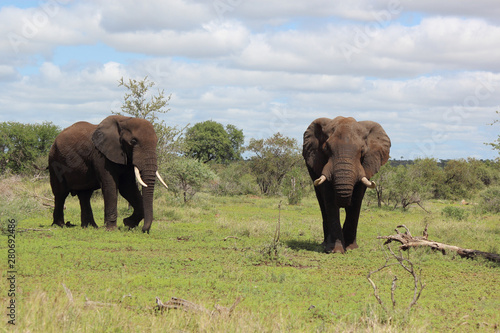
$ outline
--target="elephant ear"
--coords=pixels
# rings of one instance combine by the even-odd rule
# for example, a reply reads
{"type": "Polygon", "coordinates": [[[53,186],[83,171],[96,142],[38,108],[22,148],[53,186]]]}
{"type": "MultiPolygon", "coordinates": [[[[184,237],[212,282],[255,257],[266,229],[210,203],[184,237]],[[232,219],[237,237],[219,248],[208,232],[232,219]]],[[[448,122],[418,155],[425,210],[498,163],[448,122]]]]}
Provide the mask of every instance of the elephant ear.
{"type": "Polygon", "coordinates": [[[122,116],[109,116],[100,123],[92,135],[92,140],[96,148],[107,158],[113,162],[119,164],[127,164],[127,156],[122,147],[120,139],[121,127],[119,123],[129,118],[122,116]]]}
{"type": "Polygon", "coordinates": [[[364,168],[367,178],[370,178],[378,172],[381,166],[385,164],[388,161],[390,152],[391,142],[388,136],[380,124],[372,121],[360,121],[359,124],[365,127],[368,131],[368,135],[366,139],[367,147],[363,160],[362,165],[364,168]]]}
{"type": "Polygon", "coordinates": [[[312,122],[304,133],[303,140],[303,156],[308,167],[314,171],[318,177],[321,175],[323,168],[328,161],[328,158],[321,148],[328,138],[326,131],[327,126],[331,119],[325,118],[318,118],[312,122]]]}

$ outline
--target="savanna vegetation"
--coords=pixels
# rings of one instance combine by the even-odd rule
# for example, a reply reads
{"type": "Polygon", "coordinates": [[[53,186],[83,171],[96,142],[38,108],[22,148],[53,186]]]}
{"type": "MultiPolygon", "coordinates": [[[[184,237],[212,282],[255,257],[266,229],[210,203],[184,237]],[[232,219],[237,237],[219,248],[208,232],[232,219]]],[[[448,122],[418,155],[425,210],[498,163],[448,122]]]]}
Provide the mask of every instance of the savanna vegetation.
{"type": "MultiPolygon", "coordinates": [[[[365,195],[358,231],[359,248],[342,255],[323,254],[321,215],[297,142],[278,133],[267,139],[249,139],[250,158],[243,160],[243,132],[232,125],[224,126],[212,121],[176,129],[157,121],[155,112],[166,112],[169,98],[161,91],[150,99],[144,97],[153,84],[146,79],[142,81],[119,81],[128,90],[121,113],[148,119],[154,123],[159,137],[160,169],[170,189],[156,187],[154,220],[150,234],[126,229],[121,222],[117,230],[52,227],[52,195],[44,165],[51,142],[61,129],[51,124],[0,123],[0,227],[0,252],[4,259],[0,267],[0,303],[6,314],[0,326],[3,331],[34,332],[349,332],[357,331],[390,332],[464,332],[473,331],[496,332],[500,327],[500,266],[483,259],[466,260],[452,252],[446,254],[425,248],[410,249],[402,255],[413,264],[422,290],[418,301],[410,307],[415,290],[413,276],[401,266],[395,265],[371,275],[385,308],[380,305],[366,276],[382,267],[390,253],[378,236],[394,234],[396,226],[403,224],[415,235],[420,235],[426,226],[431,240],[497,254],[500,250],[500,161],[423,159],[412,161],[389,161],[374,178],[378,186],[365,195]],[[183,298],[194,306],[159,312],[155,301],[157,297],[165,304],[172,297],[183,298]],[[6,323],[12,283],[6,278],[15,269],[15,326],[6,323]],[[15,268],[8,266],[10,230],[15,219],[15,268]],[[216,136],[218,145],[196,142],[199,133],[216,136]]],[[[65,219],[79,225],[80,213],[77,197],[66,200],[65,219]]],[[[96,222],[103,221],[103,199],[97,191],[91,201],[96,222]]],[[[119,198],[119,220],[131,214],[127,202],[119,198]]],[[[397,244],[390,248],[397,253],[397,244]]]]}
{"type": "MultiPolygon", "coordinates": [[[[341,255],[327,255],[322,252],[322,230],[320,213],[314,196],[308,191],[298,205],[288,205],[284,195],[264,196],[253,186],[254,194],[219,195],[220,189],[213,181],[202,186],[199,193],[186,203],[174,193],[160,188],[155,193],[155,220],[149,235],[136,230],[128,230],[120,223],[118,230],[51,227],[50,187],[45,179],[32,180],[7,174],[0,181],[0,219],[3,231],[0,246],[5,261],[0,268],[3,277],[7,276],[8,220],[16,219],[16,327],[7,327],[8,316],[3,316],[2,330],[25,332],[162,332],[166,331],[213,332],[274,332],[289,331],[312,332],[360,331],[409,332],[478,331],[495,332],[500,324],[500,271],[498,265],[481,259],[466,260],[451,252],[445,255],[423,248],[413,249],[403,255],[416,266],[420,281],[425,285],[417,304],[407,311],[414,292],[413,278],[400,267],[394,266],[371,277],[378,286],[380,295],[390,312],[384,312],[375,297],[366,276],[383,265],[388,254],[377,236],[393,234],[397,225],[404,224],[417,236],[427,224],[430,239],[463,247],[498,253],[500,240],[498,214],[481,212],[474,198],[468,206],[453,200],[428,200],[423,204],[428,213],[416,205],[405,209],[388,206],[377,207],[376,202],[368,200],[362,211],[358,237],[360,248],[341,255]],[[165,303],[172,297],[183,298],[209,311],[173,309],[162,313],[156,310],[156,296],[165,303]],[[216,304],[228,308],[240,297],[240,302],[229,315],[213,311],[216,304]],[[392,310],[391,288],[393,277],[397,275],[396,304],[392,310]]],[[[76,196],[66,202],[66,218],[78,225],[80,211],[76,196]]],[[[4,278],[0,281],[0,301],[5,310],[9,302],[10,281],[4,278]]],[[[103,221],[103,200],[98,194],[92,200],[96,221],[103,221]]],[[[119,199],[120,219],[131,213],[125,200],[119,199]]]]}

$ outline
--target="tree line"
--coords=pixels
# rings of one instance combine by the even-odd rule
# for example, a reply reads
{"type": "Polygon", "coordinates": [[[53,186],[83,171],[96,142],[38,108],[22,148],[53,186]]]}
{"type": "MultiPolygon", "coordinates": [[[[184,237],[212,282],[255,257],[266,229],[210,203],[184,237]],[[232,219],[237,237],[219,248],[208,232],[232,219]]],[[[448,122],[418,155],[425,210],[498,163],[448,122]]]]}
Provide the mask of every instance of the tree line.
{"type": "MultiPolygon", "coordinates": [[[[299,204],[303,196],[313,192],[312,184],[302,158],[300,145],[296,140],[277,133],[266,139],[250,139],[248,146],[244,146],[244,135],[242,130],[231,124],[225,125],[209,120],[180,128],[167,126],[163,120],[159,120],[158,114],[169,112],[168,105],[170,98],[160,89],[155,95],[149,91],[155,84],[146,77],[142,80],[120,80],[119,85],[127,89],[119,112],[112,109],[112,113],[148,119],[154,126],[158,137],[159,168],[174,194],[187,203],[198,191],[204,189],[218,195],[239,195],[244,194],[267,195],[285,195],[290,204],[299,204]],[[251,156],[244,160],[242,155],[246,150],[251,156]]],[[[375,202],[379,206],[407,209],[411,204],[420,204],[427,199],[469,200],[483,192],[491,197],[500,186],[500,160],[485,161],[473,159],[439,160],[428,158],[412,161],[390,160],[373,179],[377,184],[375,191],[367,191],[368,203],[375,202]]],[[[0,123],[0,171],[27,175],[40,173],[47,165],[47,157],[52,143],[61,129],[50,122],[39,124],[24,124],[12,122],[0,123]]],[[[500,150],[494,143],[491,147],[500,150]]]]}
{"type": "Polygon", "coordinates": [[[406,209],[413,204],[421,205],[425,201],[431,199],[453,200],[463,202],[465,204],[479,196],[488,206],[497,207],[489,210],[500,212],[500,195],[496,199],[492,193],[497,193],[500,188],[500,158],[494,161],[488,160],[480,160],[472,158],[465,159],[447,160],[445,164],[432,158],[414,160],[407,164],[392,165],[396,161],[388,161],[373,178],[377,185],[374,192],[367,191],[368,197],[377,203],[379,207],[384,205],[395,208],[399,207],[406,209]]]}

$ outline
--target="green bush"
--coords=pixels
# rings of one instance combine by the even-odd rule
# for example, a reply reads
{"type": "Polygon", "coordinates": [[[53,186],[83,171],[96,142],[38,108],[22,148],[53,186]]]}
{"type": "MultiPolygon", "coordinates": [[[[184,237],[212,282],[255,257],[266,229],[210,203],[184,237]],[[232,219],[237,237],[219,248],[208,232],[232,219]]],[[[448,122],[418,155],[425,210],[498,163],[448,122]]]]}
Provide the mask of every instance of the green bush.
{"type": "Polygon", "coordinates": [[[480,199],[479,206],[483,211],[493,213],[500,213],[500,186],[492,186],[487,188],[480,193],[480,199]]]}
{"type": "Polygon", "coordinates": [[[442,209],[442,213],[445,217],[460,221],[466,219],[468,215],[468,213],[465,209],[458,207],[448,206],[442,209]]]}
{"type": "Polygon", "coordinates": [[[2,122],[0,125],[0,172],[3,173],[10,169],[14,174],[31,174],[36,167],[44,169],[48,164],[47,159],[50,148],[60,130],[57,126],[49,122],[45,122],[42,124],[26,124],[14,122],[2,122]],[[40,162],[40,157],[42,157],[42,162],[40,162]]]}
{"type": "Polygon", "coordinates": [[[300,204],[303,198],[307,193],[308,190],[312,188],[312,182],[308,173],[305,163],[297,163],[290,172],[286,175],[282,184],[282,192],[288,199],[288,203],[291,205],[296,205],[300,204]]]}
{"type": "Polygon", "coordinates": [[[243,161],[237,161],[224,165],[222,164],[212,165],[212,168],[216,173],[218,177],[216,181],[210,183],[210,191],[217,196],[227,196],[240,195],[257,194],[260,192],[254,176],[252,175],[247,162],[243,161]]]}
{"type": "Polygon", "coordinates": [[[169,183],[173,185],[169,187],[175,194],[182,194],[185,203],[189,201],[194,195],[202,189],[202,187],[210,181],[216,179],[216,174],[205,164],[195,159],[187,157],[178,157],[171,160],[163,166],[167,170],[164,173],[169,183]]]}

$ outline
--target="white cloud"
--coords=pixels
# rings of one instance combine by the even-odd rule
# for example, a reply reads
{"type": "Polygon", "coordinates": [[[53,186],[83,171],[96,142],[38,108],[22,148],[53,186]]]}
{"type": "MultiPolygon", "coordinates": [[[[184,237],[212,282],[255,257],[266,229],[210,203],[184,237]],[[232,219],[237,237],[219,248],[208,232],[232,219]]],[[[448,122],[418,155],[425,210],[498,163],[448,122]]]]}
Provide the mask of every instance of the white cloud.
{"type": "Polygon", "coordinates": [[[121,33],[143,31],[160,31],[165,30],[188,31],[205,23],[213,19],[214,14],[207,2],[201,3],[196,3],[191,1],[177,0],[164,1],[150,0],[143,0],[139,2],[132,0],[113,0],[111,1],[94,1],[96,6],[100,9],[100,25],[106,32],[113,33],[121,33]]]}
{"type": "Polygon", "coordinates": [[[249,32],[242,26],[238,24],[230,24],[216,25],[212,23],[190,31],[162,30],[158,31],[126,32],[122,33],[110,34],[103,36],[103,40],[111,46],[120,51],[146,54],[150,55],[179,56],[194,58],[202,58],[221,57],[236,52],[244,46],[249,36],[249,32]]]}
{"type": "Polygon", "coordinates": [[[107,1],[65,2],[56,0],[41,3],[55,6],[20,9],[13,6],[0,8],[0,36],[21,36],[15,45],[7,37],[0,40],[0,121],[13,120],[28,122],[48,120],[64,126],[79,120],[98,121],[120,106],[125,89],[117,87],[119,77],[142,78],[147,75],[168,93],[172,93],[171,110],[164,118],[169,124],[182,126],[209,119],[233,124],[243,129],[247,138],[269,136],[278,130],[299,140],[308,124],[318,116],[352,115],[359,120],[380,121],[393,140],[393,156],[431,155],[438,158],[463,157],[474,154],[492,158],[495,154],[482,144],[496,138],[495,128],[484,125],[492,122],[500,105],[499,45],[500,31],[496,1],[482,0],[473,3],[462,0],[455,2],[407,1],[395,2],[358,0],[347,3],[322,0],[263,1],[231,0],[107,1]],[[101,45],[114,51],[100,62],[97,54],[88,62],[82,55],[77,62],[54,50],[61,46],[73,46],[94,45],[93,50],[98,53],[101,45]],[[415,20],[408,24],[404,19],[413,15],[415,20]],[[346,46],[351,46],[350,57],[346,57],[346,46]]]}

